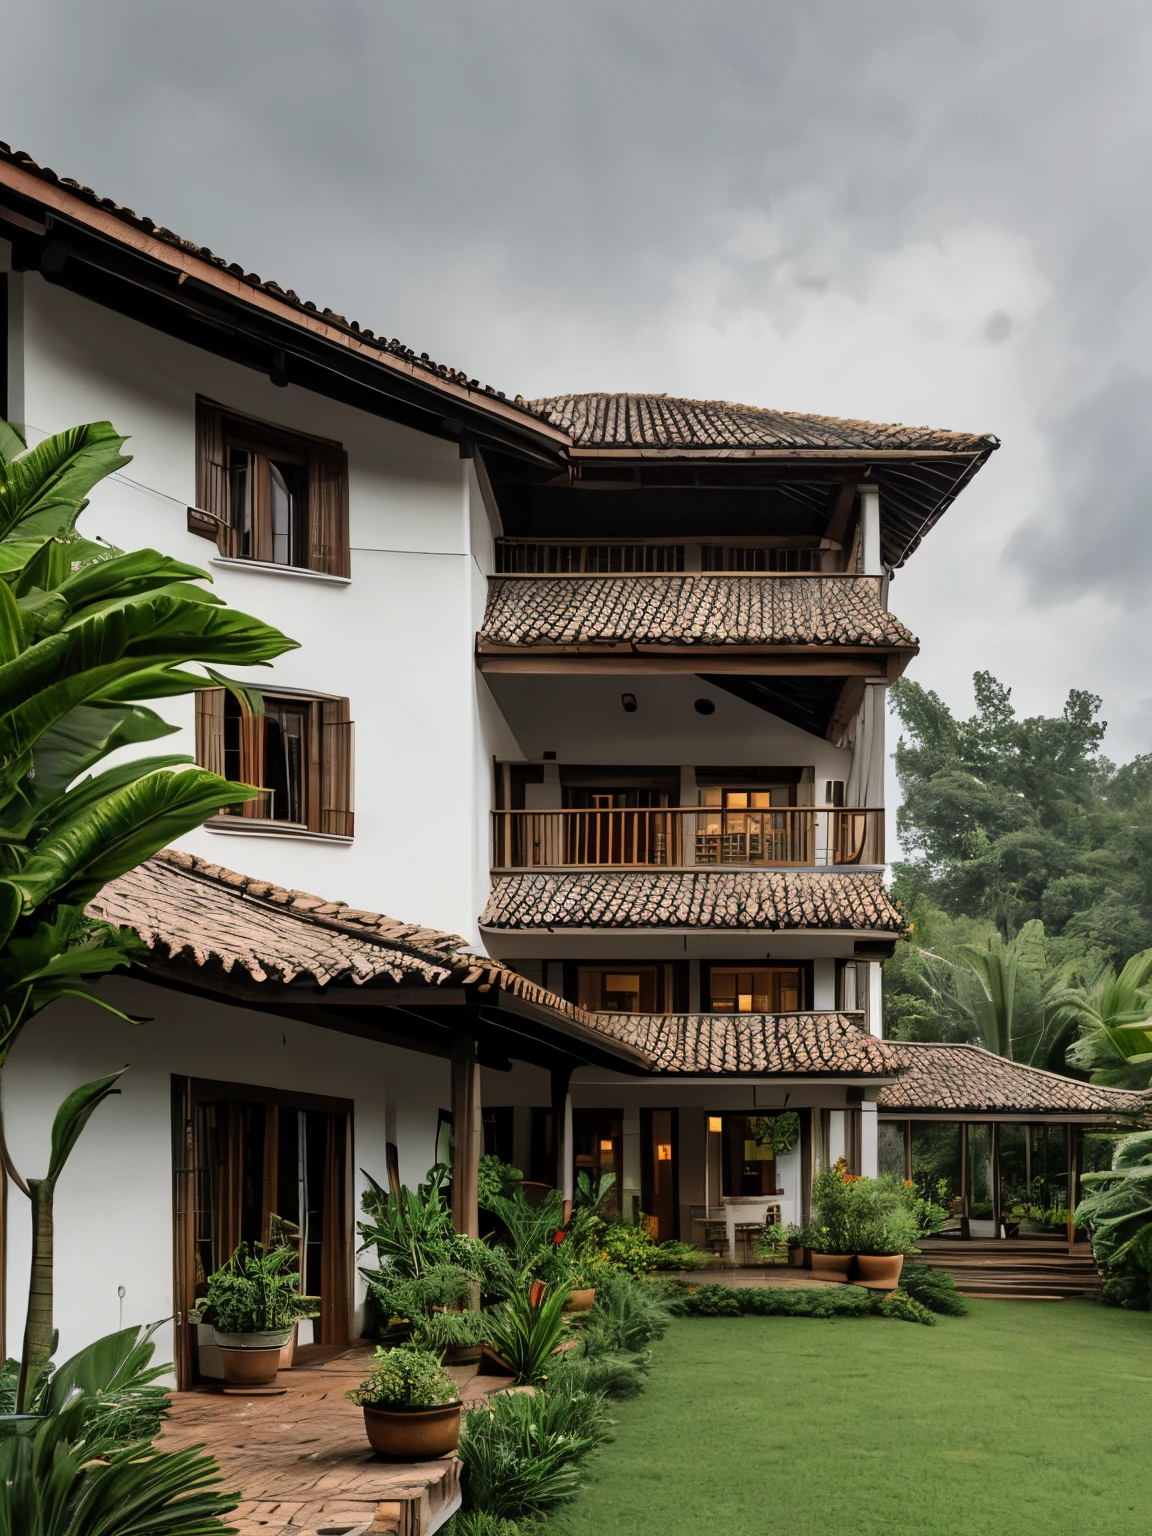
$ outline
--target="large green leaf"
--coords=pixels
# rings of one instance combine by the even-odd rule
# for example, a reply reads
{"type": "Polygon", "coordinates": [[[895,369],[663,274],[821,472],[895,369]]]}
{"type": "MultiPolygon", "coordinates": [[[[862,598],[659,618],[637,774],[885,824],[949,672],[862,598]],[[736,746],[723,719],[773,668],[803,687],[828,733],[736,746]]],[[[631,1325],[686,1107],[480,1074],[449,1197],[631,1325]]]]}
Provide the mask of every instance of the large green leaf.
{"type": "Polygon", "coordinates": [[[113,1092],[126,1067],[116,1072],[82,1085],[69,1094],[58,1110],[52,1127],[50,1156],[47,1179],[54,1183],[59,1177],[79,1137],[95,1109],[113,1092]]]}
{"type": "Polygon", "coordinates": [[[60,515],[69,528],[77,511],[98,481],[132,461],[119,451],[126,439],[115,431],[110,422],[104,421],[73,428],[55,435],[5,465],[0,480],[0,535],[6,535],[30,518],[52,513],[60,515]]]}
{"type": "Polygon", "coordinates": [[[191,765],[195,760],[187,754],[169,754],[131,759],[101,773],[82,780],[66,793],[55,800],[38,808],[35,819],[36,825],[52,830],[65,820],[74,820],[113,792],[157,772],[191,765]]]}
{"type": "Polygon", "coordinates": [[[53,799],[103,758],[119,748],[157,739],[174,733],[178,728],[169,724],[153,711],[136,704],[109,701],[101,699],[77,705],[44,733],[36,744],[34,756],[34,777],[27,791],[37,803],[53,799]]]}
{"type": "Polygon", "coordinates": [[[182,773],[158,772],[109,794],[101,804],[87,807],[80,817],[64,822],[38,844],[25,866],[9,879],[23,891],[26,913],[51,897],[79,904],[89,899],[108,882],[132,868],[221,809],[250,799],[258,792],[251,786],[233,783],[199,768],[182,773]]]}
{"type": "Polygon", "coordinates": [[[74,615],[97,604],[122,600],[185,581],[211,580],[209,573],[201,568],[181,562],[150,549],[125,554],[84,567],[68,575],[56,590],[74,615]]]}
{"type": "Polygon", "coordinates": [[[0,419],[0,464],[6,465],[26,451],[27,447],[26,440],[14,424],[0,419]]]}

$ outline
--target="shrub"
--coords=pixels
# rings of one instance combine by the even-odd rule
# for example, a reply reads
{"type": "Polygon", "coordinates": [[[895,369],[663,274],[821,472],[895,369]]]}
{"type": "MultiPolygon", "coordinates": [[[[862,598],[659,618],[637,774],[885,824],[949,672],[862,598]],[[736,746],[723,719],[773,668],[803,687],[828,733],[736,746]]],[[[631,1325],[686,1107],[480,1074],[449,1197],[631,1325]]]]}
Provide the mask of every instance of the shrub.
{"type": "Polygon", "coordinates": [[[396,1333],[398,1323],[401,1331],[408,1331],[408,1326],[433,1315],[437,1308],[452,1308],[469,1301],[475,1281],[474,1275],[459,1265],[446,1263],[432,1266],[417,1276],[406,1276],[390,1266],[380,1270],[360,1269],[367,1282],[369,1295],[379,1315],[381,1333],[396,1333]]]}
{"type": "Polygon", "coordinates": [[[883,1298],[861,1286],[824,1286],[819,1288],[735,1287],[708,1285],[695,1288],[684,1287],[681,1294],[673,1303],[673,1310],[680,1315],[699,1316],[803,1316],[817,1318],[878,1315],[901,1320],[932,1323],[931,1313],[908,1295],[898,1291],[890,1298],[883,1298]],[[893,1305],[885,1310],[886,1300],[891,1300],[893,1305]]]}
{"type": "Polygon", "coordinates": [[[519,1383],[534,1383],[547,1375],[551,1355],[565,1334],[563,1309],[570,1293],[566,1287],[545,1288],[538,1281],[529,1292],[517,1291],[499,1307],[485,1315],[484,1339],[503,1360],[519,1383]]]}
{"type": "Polygon", "coordinates": [[[514,1521],[479,1510],[457,1511],[443,1529],[446,1536],[532,1536],[540,1529],[535,1521],[528,1522],[514,1521]]]}
{"type": "Polygon", "coordinates": [[[359,1386],[346,1392],[345,1396],[358,1405],[398,1408],[430,1407],[453,1404],[460,1400],[456,1385],[442,1367],[438,1356],[428,1351],[402,1347],[389,1350],[380,1347],[374,1352],[374,1368],[359,1386]]]}
{"type": "Polygon", "coordinates": [[[669,1324],[670,1314],[665,1293],[655,1285],[637,1281],[618,1271],[609,1271],[602,1278],[594,1304],[581,1330],[584,1352],[587,1356],[642,1352],[654,1340],[662,1336],[669,1324]]]}
{"type": "Polygon", "coordinates": [[[716,1262],[710,1254],[703,1252],[693,1244],[677,1240],[668,1240],[654,1245],[653,1252],[655,1269],[660,1271],[673,1270],[688,1270],[708,1268],[716,1262]]]}
{"type": "Polygon", "coordinates": [[[876,1314],[889,1319],[913,1322],[931,1326],[935,1324],[935,1318],[930,1310],[904,1291],[899,1289],[883,1297],[875,1308],[876,1314]]]}
{"type": "Polygon", "coordinates": [[[656,1245],[649,1236],[644,1226],[634,1226],[621,1222],[615,1222],[607,1227],[601,1239],[603,1251],[614,1266],[636,1276],[652,1273],[657,1263],[656,1245]]]}
{"type": "Polygon", "coordinates": [[[578,1462],[610,1435],[610,1422],[604,1415],[604,1399],[595,1394],[537,1392],[536,1396],[520,1393],[496,1397],[486,1406],[464,1414],[459,1453],[466,1475],[466,1495],[472,1510],[513,1520],[539,1515],[572,1498],[578,1489],[578,1462]]]}
{"type": "Polygon", "coordinates": [[[450,1172],[442,1164],[430,1169],[426,1183],[414,1191],[403,1185],[393,1196],[365,1172],[371,1187],[362,1195],[361,1206],[367,1220],[358,1224],[363,1249],[376,1249],[381,1267],[389,1269],[398,1277],[416,1277],[437,1266],[458,1265],[472,1273],[479,1262],[476,1250],[483,1245],[456,1233],[444,1188],[450,1172]]]}
{"type": "Polygon", "coordinates": [[[301,1296],[297,1253],[289,1247],[266,1250],[263,1244],[241,1242],[227,1263],[209,1277],[206,1296],[197,1306],[196,1318],[226,1333],[254,1333],[279,1331],[289,1327],[297,1318],[318,1316],[319,1298],[301,1296]]]}
{"type": "Polygon", "coordinates": [[[962,1316],[967,1314],[968,1309],[960,1293],[956,1290],[954,1278],[951,1274],[923,1265],[904,1263],[900,1280],[900,1289],[931,1311],[941,1315],[962,1316]]]}
{"type": "Polygon", "coordinates": [[[478,1203],[482,1209],[487,1207],[489,1199],[493,1196],[511,1195],[515,1189],[521,1185],[524,1177],[522,1171],[490,1154],[480,1156],[478,1167],[478,1203]]]}
{"type": "Polygon", "coordinates": [[[408,1340],[413,1348],[430,1351],[439,1355],[449,1348],[465,1348],[481,1344],[486,1340],[488,1329],[487,1320],[480,1311],[463,1310],[459,1311],[438,1311],[413,1322],[408,1340]]]}
{"type": "Polygon", "coordinates": [[[606,1353],[591,1355],[569,1351],[558,1358],[549,1374],[549,1390],[599,1394],[619,1400],[636,1396],[644,1389],[649,1362],[647,1355],[606,1353]]]}

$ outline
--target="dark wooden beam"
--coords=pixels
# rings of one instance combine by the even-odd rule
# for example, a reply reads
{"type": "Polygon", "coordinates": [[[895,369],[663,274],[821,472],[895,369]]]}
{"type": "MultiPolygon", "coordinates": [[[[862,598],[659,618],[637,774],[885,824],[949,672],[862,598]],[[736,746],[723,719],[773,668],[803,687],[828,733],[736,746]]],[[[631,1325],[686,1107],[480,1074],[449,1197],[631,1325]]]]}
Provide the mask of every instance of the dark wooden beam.
{"type": "Polygon", "coordinates": [[[843,483],[836,496],[825,532],[825,537],[832,543],[841,547],[844,545],[849,523],[855,504],[857,493],[856,480],[852,479],[843,483]]]}
{"type": "Polygon", "coordinates": [[[480,1099],[480,1067],[477,1058],[475,1032],[469,1024],[454,1030],[451,1051],[451,1102],[453,1137],[452,1178],[453,1221],[457,1232],[470,1237],[479,1237],[478,1191],[478,1165],[482,1144],[482,1119],[480,1099]]]}

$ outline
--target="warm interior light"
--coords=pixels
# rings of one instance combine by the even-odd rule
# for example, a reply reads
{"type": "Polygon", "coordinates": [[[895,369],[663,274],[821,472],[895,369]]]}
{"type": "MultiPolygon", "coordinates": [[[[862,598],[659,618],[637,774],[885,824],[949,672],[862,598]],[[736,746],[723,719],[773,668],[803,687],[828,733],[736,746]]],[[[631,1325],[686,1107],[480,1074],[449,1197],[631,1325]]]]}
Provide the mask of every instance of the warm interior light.
{"type": "Polygon", "coordinates": [[[600,1151],[604,1154],[611,1154],[613,1150],[613,1142],[609,1139],[600,1140],[600,1151]]]}
{"type": "Polygon", "coordinates": [[[708,1116],[708,1130],[712,1133],[722,1133],[722,1120],[720,1116],[708,1116]]]}
{"type": "Polygon", "coordinates": [[[672,1148],[670,1143],[659,1143],[657,1146],[657,1161],[664,1162],[670,1162],[672,1159],[672,1148]]]}

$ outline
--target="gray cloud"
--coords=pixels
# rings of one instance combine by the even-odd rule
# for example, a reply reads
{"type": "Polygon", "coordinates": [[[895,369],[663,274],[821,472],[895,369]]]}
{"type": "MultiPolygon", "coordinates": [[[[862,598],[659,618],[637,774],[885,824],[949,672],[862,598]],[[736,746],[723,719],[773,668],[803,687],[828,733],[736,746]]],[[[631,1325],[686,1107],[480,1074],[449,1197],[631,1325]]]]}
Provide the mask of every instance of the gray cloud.
{"type": "MultiPolygon", "coordinates": [[[[739,394],[767,403],[1000,432],[1006,447],[920,553],[897,589],[926,642],[921,676],[957,693],[972,665],[1027,669],[1016,689],[1029,708],[1056,706],[1081,658],[1046,606],[1114,586],[1132,606],[1145,603],[1150,549],[1143,509],[1152,319],[1149,267],[1152,100],[1145,85],[1152,15],[1140,0],[927,3],[922,0],[719,0],[706,8],[684,0],[507,0],[480,6],[472,0],[200,0],[194,8],[137,0],[40,0],[5,16],[6,78],[0,137],[259,272],[512,392],[631,387],[739,394]],[[970,339],[933,343],[970,309],[970,339]],[[1087,527],[1099,541],[1086,559],[1076,545],[1087,527]]],[[[1095,655],[1131,720],[1143,695],[1129,647],[1095,655]]]]}

